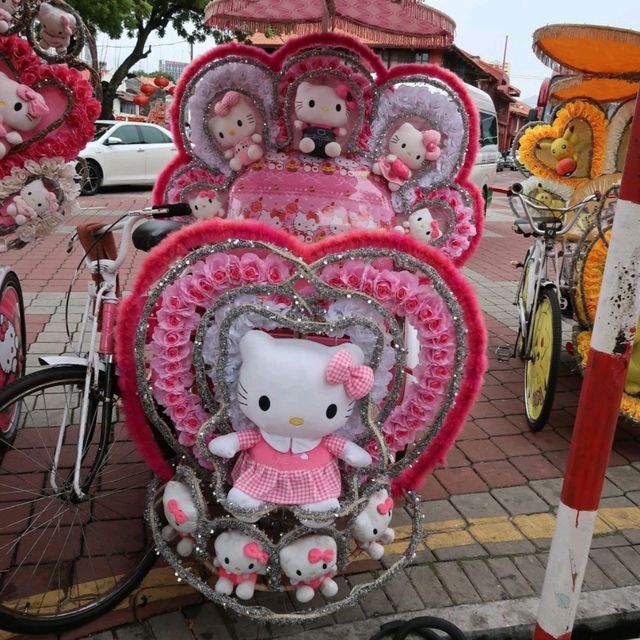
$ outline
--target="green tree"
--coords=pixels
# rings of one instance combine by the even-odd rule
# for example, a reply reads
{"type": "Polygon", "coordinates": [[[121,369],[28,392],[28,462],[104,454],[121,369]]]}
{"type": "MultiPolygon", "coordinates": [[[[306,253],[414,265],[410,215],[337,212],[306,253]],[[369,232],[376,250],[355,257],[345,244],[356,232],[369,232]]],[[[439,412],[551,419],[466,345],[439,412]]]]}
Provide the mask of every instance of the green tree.
{"type": "Polygon", "coordinates": [[[247,41],[246,34],[225,32],[208,29],[203,25],[204,10],[208,0],[108,0],[67,0],[81,15],[92,33],[102,32],[115,40],[125,35],[136,42],[129,53],[114,72],[109,82],[103,82],[102,110],[101,118],[109,119],[113,118],[113,103],[118,86],[122,83],[135,65],[149,55],[151,50],[147,45],[148,37],[156,31],[160,37],[164,37],[167,27],[172,26],[179,36],[192,43],[202,41],[209,37],[219,43],[228,41],[235,38],[241,41],[247,41]]]}

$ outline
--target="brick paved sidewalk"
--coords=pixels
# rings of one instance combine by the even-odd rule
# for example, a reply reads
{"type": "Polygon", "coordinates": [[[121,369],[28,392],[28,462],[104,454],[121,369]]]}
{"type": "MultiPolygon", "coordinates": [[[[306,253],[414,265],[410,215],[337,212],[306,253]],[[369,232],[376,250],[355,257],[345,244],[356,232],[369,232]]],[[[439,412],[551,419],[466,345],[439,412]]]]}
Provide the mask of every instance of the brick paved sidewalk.
{"type": "MultiPolygon", "coordinates": [[[[522,366],[518,359],[500,363],[494,355],[497,346],[514,343],[516,322],[513,301],[518,273],[509,263],[522,259],[529,241],[513,234],[507,204],[496,197],[487,217],[487,231],[479,249],[464,271],[478,292],[489,333],[489,365],[481,395],[445,465],[435,470],[421,492],[426,520],[426,537],[414,563],[386,586],[364,598],[358,606],[301,627],[268,627],[224,613],[183,585],[177,585],[169,568],[156,567],[131,601],[135,611],[119,610],[90,627],[62,637],[70,638],[138,619],[149,618],[146,622],[121,627],[93,636],[102,640],[146,638],[248,639],[286,636],[310,638],[369,638],[379,623],[391,616],[410,617],[437,611],[468,629],[489,628],[497,613],[504,624],[524,625],[533,623],[550,541],[581,381],[572,359],[564,352],[554,409],[548,424],[541,433],[529,433],[523,414],[522,393],[523,381],[522,366]]],[[[640,575],[640,428],[621,419],[616,435],[584,588],[583,616],[606,616],[619,607],[638,610],[640,575]]],[[[63,349],[63,293],[79,255],[63,258],[64,237],[59,234],[16,263],[29,299],[27,314],[31,342],[30,365],[37,354],[63,349]]],[[[370,579],[381,566],[369,560],[356,563],[355,572],[341,579],[341,590],[370,579]]],[[[113,198],[84,198],[84,206],[106,205],[108,209],[83,213],[110,220],[113,198]]],[[[394,518],[401,546],[407,523],[398,508],[394,518]]],[[[78,322],[82,296],[73,295],[71,320],[78,322]]],[[[126,282],[144,256],[132,257],[124,273],[126,282]]],[[[517,174],[501,174],[496,180],[512,180],[517,174]]],[[[383,562],[393,561],[393,546],[383,562]]]]}

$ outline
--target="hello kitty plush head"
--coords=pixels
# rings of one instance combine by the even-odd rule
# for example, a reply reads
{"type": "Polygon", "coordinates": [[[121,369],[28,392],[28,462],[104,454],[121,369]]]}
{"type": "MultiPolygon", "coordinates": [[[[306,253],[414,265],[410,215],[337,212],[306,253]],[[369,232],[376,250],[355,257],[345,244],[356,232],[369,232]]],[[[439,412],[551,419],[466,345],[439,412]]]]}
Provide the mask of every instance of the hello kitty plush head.
{"type": "Polygon", "coordinates": [[[219,568],[215,590],[230,596],[235,587],[236,595],[241,599],[249,599],[253,596],[257,575],[264,575],[269,558],[268,554],[262,547],[258,541],[238,531],[230,530],[221,533],[214,542],[215,556],[214,565],[219,568]]]}
{"type": "MultiPolygon", "coordinates": [[[[43,115],[48,113],[49,109],[42,95],[28,86],[15,81],[0,71],[0,139],[5,138],[10,139],[11,131],[30,131],[38,125],[43,115]]],[[[13,145],[22,141],[17,140],[13,145]]]]}
{"type": "Polygon", "coordinates": [[[8,374],[14,373],[17,369],[19,349],[20,348],[19,341],[14,325],[4,315],[0,315],[0,369],[4,375],[3,378],[8,374]]]}
{"type": "Polygon", "coordinates": [[[432,161],[437,159],[440,155],[440,149],[439,145],[441,136],[437,131],[431,130],[420,131],[411,123],[405,122],[397,129],[391,137],[388,144],[389,152],[394,155],[408,166],[413,171],[417,170],[427,161],[432,161]]]}
{"type": "Polygon", "coordinates": [[[384,553],[383,544],[388,544],[394,540],[395,534],[389,525],[392,518],[393,506],[393,501],[386,489],[381,489],[372,495],[363,511],[357,516],[353,531],[354,538],[360,547],[366,550],[370,557],[377,560],[383,557],[384,553]]]}
{"type": "Polygon", "coordinates": [[[296,117],[294,124],[296,128],[302,130],[302,137],[299,143],[299,150],[305,153],[319,157],[338,157],[343,149],[336,138],[346,135],[350,112],[357,106],[351,90],[345,85],[341,84],[336,88],[326,85],[316,85],[303,80],[297,87],[294,104],[296,117]]]}
{"type": "Polygon", "coordinates": [[[338,590],[337,584],[332,578],[337,571],[337,547],[335,541],[332,537],[324,535],[311,535],[299,539],[283,548],[280,552],[280,561],[282,569],[291,582],[296,587],[296,598],[301,602],[308,602],[314,597],[316,589],[320,589],[323,594],[328,597],[334,596],[338,590]]]}
{"type": "Polygon", "coordinates": [[[41,27],[39,44],[42,49],[55,49],[57,54],[64,55],[67,51],[69,47],[71,39],[77,27],[77,20],[73,14],[47,3],[41,3],[38,15],[41,27]]]}
{"type": "Polygon", "coordinates": [[[437,222],[432,215],[428,208],[422,208],[413,212],[410,216],[408,221],[404,223],[404,227],[409,231],[410,235],[424,242],[431,242],[441,237],[442,233],[437,222]]]}
{"type": "Polygon", "coordinates": [[[190,198],[189,203],[193,216],[200,220],[207,220],[217,216],[224,217],[225,213],[220,199],[215,191],[211,190],[204,190],[198,192],[197,196],[190,198]]]}
{"type": "Polygon", "coordinates": [[[364,358],[362,350],[356,345],[349,343],[334,347],[329,347],[310,340],[282,338],[274,338],[260,330],[251,330],[239,341],[242,361],[239,373],[238,400],[241,411],[262,431],[270,435],[292,438],[320,438],[338,430],[345,425],[354,408],[355,400],[354,390],[350,388],[350,380],[334,384],[327,382],[327,375],[334,357],[341,351],[351,359],[354,369],[362,365],[364,358]]]}
{"type": "Polygon", "coordinates": [[[0,34],[6,33],[13,25],[13,17],[22,3],[22,0],[0,0],[0,34]]]}
{"type": "Polygon", "coordinates": [[[41,179],[37,179],[26,184],[21,190],[19,195],[15,197],[13,202],[7,208],[7,213],[12,216],[18,225],[23,225],[34,218],[48,214],[57,214],[59,207],[58,200],[55,194],[49,190],[41,179]]]}

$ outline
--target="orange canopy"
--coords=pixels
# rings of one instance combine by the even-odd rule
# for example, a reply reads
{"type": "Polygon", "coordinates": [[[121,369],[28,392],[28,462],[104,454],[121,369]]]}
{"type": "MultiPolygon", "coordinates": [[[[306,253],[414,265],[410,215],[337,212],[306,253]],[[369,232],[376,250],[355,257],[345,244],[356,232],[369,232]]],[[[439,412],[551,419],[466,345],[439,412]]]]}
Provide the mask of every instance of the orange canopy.
{"type": "Polygon", "coordinates": [[[585,97],[601,103],[618,102],[634,97],[638,91],[638,82],[629,80],[596,76],[575,75],[555,81],[552,86],[552,95],[554,99],[563,100],[585,97]]]}

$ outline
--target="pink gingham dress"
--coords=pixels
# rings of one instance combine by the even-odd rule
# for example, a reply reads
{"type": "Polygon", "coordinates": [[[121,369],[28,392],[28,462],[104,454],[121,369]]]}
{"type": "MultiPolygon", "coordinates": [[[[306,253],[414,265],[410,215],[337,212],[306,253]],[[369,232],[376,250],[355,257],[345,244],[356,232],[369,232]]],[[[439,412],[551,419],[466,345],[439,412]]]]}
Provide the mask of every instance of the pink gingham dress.
{"type": "Polygon", "coordinates": [[[284,453],[277,450],[268,444],[257,428],[237,432],[242,453],[232,472],[233,486],[256,499],[277,504],[296,505],[310,504],[341,496],[342,489],[340,474],[336,459],[342,452],[346,443],[345,439],[332,435],[324,437],[316,447],[306,452],[295,454],[290,450],[284,453]]]}

